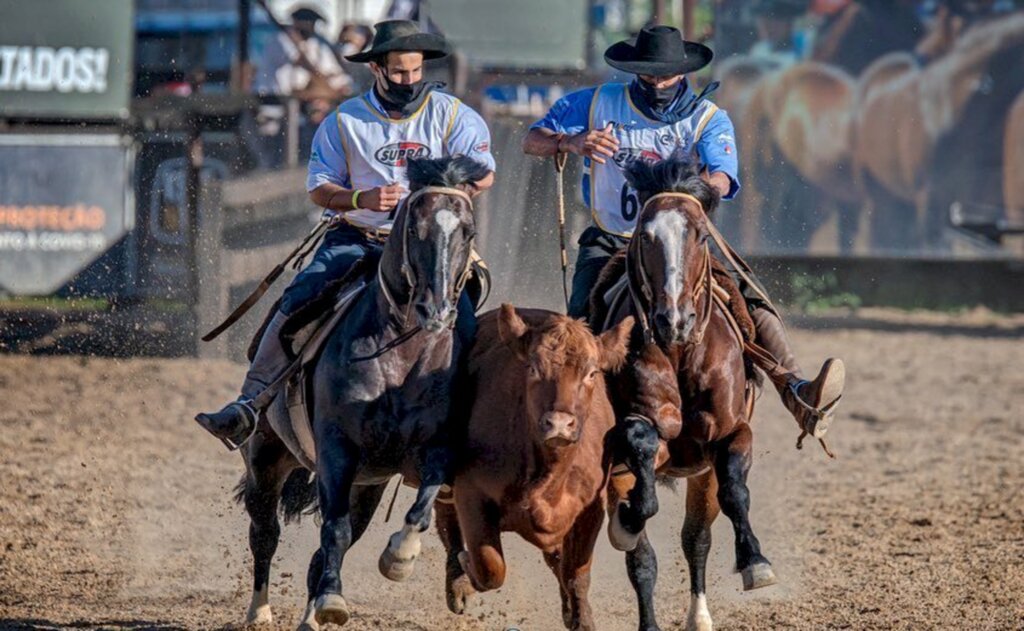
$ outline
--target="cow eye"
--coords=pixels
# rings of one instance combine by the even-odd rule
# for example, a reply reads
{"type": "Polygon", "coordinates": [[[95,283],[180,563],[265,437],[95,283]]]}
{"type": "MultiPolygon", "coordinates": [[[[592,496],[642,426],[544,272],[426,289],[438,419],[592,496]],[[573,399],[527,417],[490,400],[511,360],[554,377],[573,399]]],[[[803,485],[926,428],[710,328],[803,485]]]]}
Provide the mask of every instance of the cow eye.
{"type": "Polygon", "coordinates": [[[533,379],[540,379],[540,372],[538,368],[534,364],[530,364],[528,368],[528,376],[533,379]]]}

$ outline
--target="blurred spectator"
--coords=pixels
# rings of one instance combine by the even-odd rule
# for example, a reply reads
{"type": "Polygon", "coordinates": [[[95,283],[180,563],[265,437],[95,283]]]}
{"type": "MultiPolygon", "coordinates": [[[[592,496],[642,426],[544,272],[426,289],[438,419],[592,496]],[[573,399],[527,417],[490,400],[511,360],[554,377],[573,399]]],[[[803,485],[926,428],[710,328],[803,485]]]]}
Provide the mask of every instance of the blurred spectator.
{"type": "Polygon", "coordinates": [[[802,58],[802,52],[798,46],[797,32],[794,27],[796,20],[805,15],[809,5],[808,0],[757,0],[751,8],[757,23],[758,40],[750,49],[750,56],[773,61],[780,67],[788,66],[802,58]]]}
{"type": "Polygon", "coordinates": [[[440,28],[428,15],[424,15],[423,6],[424,2],[421,0],[392,0],[386,14],[387,19],[403,19],[417,22],[421,30],[434,34],[442,34],[440,28]]]}
{"type": "MultiPolygon", "coordinates": [[[[340,101],[352,92],[351,80],[341,67],[337,53],[316,31],[317,22],[327,19],[315,5],[298,4],[291,12],[292,25],[286,27],[267,43],[260,58],[256,61],[257,73],[253,90],[262,97],[295,97],[303,103],[298,127],[300,159],[308,153],[313,134],[320,123],[340,101]]],[[[261,166],[265,168],[277,168],[282,162],[284,146],[284,125],[287,109],[280,100],[269,99],[261,106],[257,119],[261,140],[258,152],[261,166]]]]}
{"type": "Polygon", "coordinates": [[[342,57],[341,66],[344,72],[348,75],[352,82],[352,93],[359,94],[368,91],[373,84],[374,78],[372,73],[366,64],[353,63],[345,60],[344,56],[362,52],[373,38],[373,30],[364,24],[350,23],[344,25],[339,34],[336,49],[342,57]]]}
{"type": "Polygon", "coordinates": [[[814,60],[838,66],[856,76],[873,61],[881,56],[894,51],[913,51],[917,42],[921,38],[923,29],[916,12],[916,2],[912,0],[815,0],[812,4],[812,10],[825,18],[820,30],[813,55],[814,60]]]}

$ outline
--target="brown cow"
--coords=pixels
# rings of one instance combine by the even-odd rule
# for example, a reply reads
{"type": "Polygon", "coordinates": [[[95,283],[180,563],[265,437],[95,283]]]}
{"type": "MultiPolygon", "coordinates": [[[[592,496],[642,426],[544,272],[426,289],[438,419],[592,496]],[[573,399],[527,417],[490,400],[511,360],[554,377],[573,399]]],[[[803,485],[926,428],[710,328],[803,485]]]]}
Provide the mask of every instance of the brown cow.
{"type": "Polygon", "coordinates": [[[470,356],[469,381],[472,403],[462,461],[454,481],[455,509],[445,506],[438,508],[438,523],[449,557],[447,586],[449,609],[461,614],[470,589],[467,582],[480,592],[499,588],[505,580],[506,566],[502,551],[501,532],[515,532],[543,551],[545,561],[557,577],[561,590],[563,623],[570,629],[594,629],[588,597],[592,551],[602,524],[609,463],[604,454],[606,435],[616,423],[601,371],[617,369],[625,359],[627,340],[633,325],[632,317],[600,336],[593,335],[583,322],[542,310],[516,310],[508,304],[481,317],[476,344],[470,356]]]}

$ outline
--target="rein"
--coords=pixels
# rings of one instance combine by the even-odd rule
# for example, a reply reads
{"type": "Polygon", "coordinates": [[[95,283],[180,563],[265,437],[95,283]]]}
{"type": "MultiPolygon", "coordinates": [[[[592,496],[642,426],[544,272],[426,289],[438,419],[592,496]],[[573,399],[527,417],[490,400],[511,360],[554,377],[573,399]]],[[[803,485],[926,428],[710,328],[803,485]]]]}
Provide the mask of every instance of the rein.
{"type": "MultiPolygon", "coordinates": [[[[383,272],[383,265],[378,264],[377,281],[390,312],[403,329],[398,336],[369,355],[350,358],[352,364],[376,359],[409,340],[422,330],[421,325],[407,328],[412,307],[411,297],[415,292],[417,284],[409,258],[408,237],[408,226],[403,222],[401,233],[401,271],[406,284],[406,289],[410,297],[403,309],[396,299],[394,289],[389,287],[383,272]]],[[[413,204],[424,194],[450,195],[462,198],[468,204],[471,212],[473,208],[472,198],[465,192],[456,188],[437,186],[426,186],[410,194],[403,203],[403,210],[406,221],[413,204]]],[[[466,265],[452,289],[452,293],[449,297],[456,301],[461,293],[472,272],[472,257],[468,256],[466,265]]],[[[454,320],[449,328],[454,326],[454,320]]]]}
{"type": "Polygon", "coordinates": [[[568,157],[567,153],[557,152],[554,157],[554,163],[557,181],[558,221],[560,244],[560,258],[562,277],[562,285],[566,309],[567,313],[570,305],[569,291],[567,287],[568,267],[568,253],[566,241],[566,218],[564,184],[564,171],[568,157]]]}

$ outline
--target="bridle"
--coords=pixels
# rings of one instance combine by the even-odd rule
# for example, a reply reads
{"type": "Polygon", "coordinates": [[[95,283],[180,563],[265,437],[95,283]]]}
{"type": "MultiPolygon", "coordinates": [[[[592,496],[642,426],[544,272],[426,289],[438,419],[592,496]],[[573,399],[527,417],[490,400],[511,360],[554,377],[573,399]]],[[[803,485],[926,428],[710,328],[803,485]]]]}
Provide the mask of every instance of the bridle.
{"type": "MultiPolygon", "coordinates": [[[[627,254],[627,280],[629,291],[646,344],[654,342],[654,333],[650,324],[651,316],[647,309],[654,309],[654,291],[644,263],[642,246],[639,238],[635,237],[627,254]],[[634,287],[634,273],[629,273],[631,259],[635,259],[632,264],[639,287],[634,287]],[[647,301],[648,308],[644,306],[641,296],[647,301]]],[[[697,345],[701,343],[711,318],[713,303],[711,295],[713,281],[710,248],[706,241],[702,244],[700,282],[694,290],[694,300],[699,302],[703,295],[704,300],[700,318],[688,344],[697,345]]],[[[641,217],[655,200],[670,198],[688,200],[696,204],[705,220],[708,221],[702,204],[699,199],[687,193],[665,192],[651,196],[644,204],[640,212],[641,217]]]]}
{"type": "MultiPolygon", "coordinates": [[[[375,359],[392,349],[404,343],[423,329],[420,325],[408,328],[413,304],[412,297],[415,293],[417,282],[409,257],[408,236],[410,226],[407,222],[414,203],[421,197],[427,194],[449,195],[458,197],[464,200],[472,212],[474,204],[469,194],[459,189],[439,186],[426,186],[411,193],[403,202],[404,219],[400,239],[401,272],[409,298],[403,308],[395,297],[395,289],[389,286],[383,271],[384,266],[379,264],[377,271],[377,282],[390,311],[403,331],[397,337],[368,356],[352,358],[353,362],[375,359]]],[[[466,264],[447,297],[453,304],[457,301],[465,285],[472,273],[472,257],[467,256],[466,264]]],[[[456,318],[452,317],[448,325],[449,330],[454,327],[456,318]]]]}

